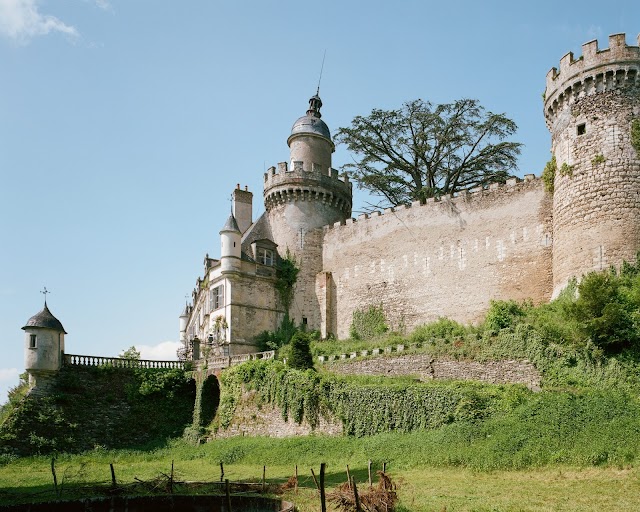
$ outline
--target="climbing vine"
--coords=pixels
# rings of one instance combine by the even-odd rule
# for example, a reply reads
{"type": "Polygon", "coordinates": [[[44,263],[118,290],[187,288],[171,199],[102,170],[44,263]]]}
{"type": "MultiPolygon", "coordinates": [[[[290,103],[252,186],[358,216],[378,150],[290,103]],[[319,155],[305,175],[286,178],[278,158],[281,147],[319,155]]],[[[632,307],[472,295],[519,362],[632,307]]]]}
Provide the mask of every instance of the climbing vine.
{"type": "Polygon", "coordinates": [[[545,166],[542,173],[541,178],[544,184],[546,191],[552,194],[554,191],[555,174],[557,170],[557,165],[555,156],[552,156],[545,166]]]}
{"type": "Polygon", "coordinates": [[[285,316],[288,318],[289,311],[293,298],[295,284],[300,270],[297,263],[295,256],[287,249],[285,257],[280,259],[276,268],[276,282],[275,286],[282,304],[285,311],[285,316]]]}
{"type": "Polygon", "coordinates": [[[640,153],[640,119],[634,119],[631,124],[631,143],[634,148],[639,155],[640,153]]]}
{"type": "Polygon", "coordinates": [[[298,423],[305,421],[313,428],[317,427],[321,418],[335,417],[342,422],[345,434],[359,437],[393,430],[407,432],[418,429],[431,429],[456,421],[469,421],[484,418],[496,413],[508,410],[521,402],[528,391],[520,386],[489,386],[485,384],[440,382],[417,383],[412,379],[392,379],[364,377],[342,377],[310,371],[294,370],[277,361],[256,361],[243,364],[224,372],[221,402],[219,413],[220,426],[225,428],[230,424],[243,389],[254,390],[261,402],[277,406],[281,411],[284,420],[290,419],[298,423]]]}
{"type": "Polygon", "coordinates": [[[559,174],[562,176],[566,176],[571,177],[573,176],[573,166],[568,164],[566,163],[567,162],[563,163],[559,170],[559,174]]]}

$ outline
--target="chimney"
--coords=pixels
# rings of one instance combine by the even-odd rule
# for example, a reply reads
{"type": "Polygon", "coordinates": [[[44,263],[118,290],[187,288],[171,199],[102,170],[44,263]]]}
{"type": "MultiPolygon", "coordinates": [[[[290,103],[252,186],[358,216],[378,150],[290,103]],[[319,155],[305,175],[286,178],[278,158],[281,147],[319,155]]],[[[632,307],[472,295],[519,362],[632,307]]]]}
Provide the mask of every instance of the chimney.
{"type": "Polygon", "coordinates": [[[239,230],[243,233],[252,225],[252,203],[253,193],[248,191],[248,186],[243,191],[238,183],[237,187],[233,192],[233,200],[232,204],[233,214],[238,225],[239,230]]]}

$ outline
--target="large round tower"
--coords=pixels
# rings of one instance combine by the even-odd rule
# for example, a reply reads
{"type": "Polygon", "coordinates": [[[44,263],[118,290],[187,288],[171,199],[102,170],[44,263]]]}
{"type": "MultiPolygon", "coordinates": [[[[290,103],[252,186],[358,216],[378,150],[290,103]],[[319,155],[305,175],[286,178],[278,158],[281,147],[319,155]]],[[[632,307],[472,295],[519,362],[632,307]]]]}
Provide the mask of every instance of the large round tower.
{"type": "Polygon", "coordinates": [[[561,58],[559,70],[554,68],[547,73],[544,106],[546,122],[552,136],[552,152],[556,165],[553,199],[553,295],[557,296],[572,277],[579,277],[587,272],[619,264],[624,260],[634,260],[640,245],[640,147],[632,142],[632,131],[640,122],[640,47],[626,45],[624,33],[609,36],[609,49],[599,50],[597,40],[582,45],[582,56],[576,60],[571,52],[561,58]]]}
{"type": "Polygon", "coordinates": [[[308,325],[310,329],[320,328],[320,315],[315,292],[316,274],[321,271],[322,263],[321,227],[343,221],[351,216],[352,198],[352,186],[347,176],[339,177],[337,170],[331,168],[331,156],[335,149],[329,129],[321,117],[320,109],[323,103],[317,94],[309,100],[309,107],[305,115],[296,121],[287,140],[290,150],[290,163],[279,163],[277,169],[273,167],[264,175],[264,202],[274,240],[282,256],[287,250],[296,257],[300,270],[290,314],[296,322],[308,325]]]}

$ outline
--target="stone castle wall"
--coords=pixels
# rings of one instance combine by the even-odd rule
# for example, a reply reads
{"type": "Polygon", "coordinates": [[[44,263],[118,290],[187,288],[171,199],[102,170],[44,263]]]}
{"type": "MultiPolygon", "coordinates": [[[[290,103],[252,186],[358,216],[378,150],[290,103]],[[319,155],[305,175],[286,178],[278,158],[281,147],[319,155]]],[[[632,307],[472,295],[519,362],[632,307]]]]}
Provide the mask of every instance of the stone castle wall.
{"type": "Polygon", "coordinates": [[[348,337],[353,310],[381,304],[392,329],[410,328],[446,316],[462,322],[479,321],[488,308],[490,299],[531,299],[536,302],[546,301],[551,297],[552,285],[551,263],[552,251],[551,198],[540,181],[529,175],[523,183],[511,178],[507,184],[443,199],[386,211],[382,214],[367,216],[325,229],[323,245],[324,272],[316,277],[316,291],[327,329],[339,338],[348,337]]]}
{"type": "Polygon", "coordinates": [[[436,359],[430,354],[406,354],[408,355],[376,356],[353,360],[339,360],[326,364],[326,368],[333,373],[348,375],[399,376],[415,376],[423,380],[468,380],[498,384],[522,384],[535,391],[540,391],[541,375],[532,363],[525,361],[493,361],[485,362],[436,359]]]}

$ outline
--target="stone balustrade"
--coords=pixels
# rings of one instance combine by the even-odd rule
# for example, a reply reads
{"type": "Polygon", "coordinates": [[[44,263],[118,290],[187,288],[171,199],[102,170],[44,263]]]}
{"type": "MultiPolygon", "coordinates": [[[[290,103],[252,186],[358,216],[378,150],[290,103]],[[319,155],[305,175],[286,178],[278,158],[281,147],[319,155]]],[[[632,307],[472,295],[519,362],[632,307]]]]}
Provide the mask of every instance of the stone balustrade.
{"type": "Polygon", "coordinates": [[[64,366],[111,366],[121,368],[143,368],[162,369],[185,368],[185,361],[175,361],[139,360],[109,357],[71,354],[64,354],[64,366]]]}
{"type": "MultiPolygon", "coordinates": [[[[121,368],[140,368],[163,369],[172,369],[174,368],[185,369],[185,361],[172,361],[140,360],[86,355],[64,354],[64,366],[111,366],[121,368]]],[[[207,364],[209,368],[222,369],[245,362],[255,360],[271,360],[275,358],[275,351],[265,351],[265,352],[242,354],[231,356],[218,356],[212,357],[207,360],[207,364]]]]}

